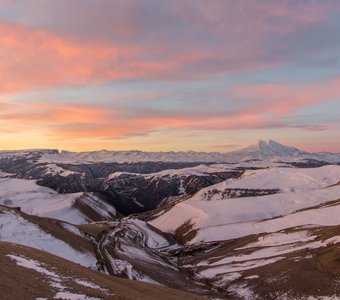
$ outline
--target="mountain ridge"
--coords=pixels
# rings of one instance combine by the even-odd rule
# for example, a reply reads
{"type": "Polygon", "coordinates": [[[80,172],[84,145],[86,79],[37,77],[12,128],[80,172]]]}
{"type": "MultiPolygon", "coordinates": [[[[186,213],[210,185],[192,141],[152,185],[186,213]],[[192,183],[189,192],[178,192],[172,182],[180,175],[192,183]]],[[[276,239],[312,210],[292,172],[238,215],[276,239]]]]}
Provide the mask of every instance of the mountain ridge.
{"type": "Polygon", "coordinates": [[[165,152],[148,152],[136,150],[128,151],[109,151],[105,150],[88,152],[76,152],[62,151],[58,153],[45,151],[41,154],[40,162],[55,162],[66,163],[89,162],[109,162],[128,163],[153,161],[174,162],[205,162],[230,163],[256,159],[267,160],[279,160],[280,158],[287,159],[310,159],[329,162],[340,162],[340,153],[322,152],[307,152],[294,147],[284,145],[272,140],[266,141],[260,139],[257,145],[252,145],[242,149],[229,152],[206,152],[184,151],[175,152],[171,151],[165,152]]]}
{"type": "Polygon", "coordinates": [[[250,144],[243,148],[231,151],[224,152],[216,151],[197,151],[193,150],[177,151],[145,151],[136,149],[124,150],[111,150],[107,149],[88,151],[78,151],[60,150],[53,148],[40,148],[24,149],[12,150],[8,149],[0,150],[0,154],[12,153],[16,153],[21,154],[26,152],[35,153],[53,154],[74,153],[121,153],[125,153],[125,152],[137,154],[142,153],[167,153],[176,154],[180,153],[197,154],[212,154],[216,153],[221,154],[228,154],[241,151],[255,149],[263,150],[267,147],[268,148],[277,149],[281,148],[290,149],[294,149],[300,152],[313,154],[318,153],[336,154],[340,154],[340,152],[325,151],[321,151],[311,152],[299,149],[293,146],[288,146],[271,139],[267,140],[260,139],[254,144],[250,144]]]}

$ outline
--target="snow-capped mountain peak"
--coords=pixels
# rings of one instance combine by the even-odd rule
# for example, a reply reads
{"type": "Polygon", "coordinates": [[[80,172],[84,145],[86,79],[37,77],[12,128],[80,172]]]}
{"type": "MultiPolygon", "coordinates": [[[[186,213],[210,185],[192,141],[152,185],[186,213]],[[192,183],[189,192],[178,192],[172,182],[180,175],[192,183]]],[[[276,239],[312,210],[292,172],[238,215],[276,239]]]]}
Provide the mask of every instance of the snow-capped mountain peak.
{"type": "Polygon", "coordinates": [[[312,154],[298,149],[294,147],[286,146],[272,140],[265,141],[260,139],[255,145],[252,145],[240,150],[235,151],[230,153],[231,156],[233,156],[234,160],[237,161],[256,159],[264,160],[271,159],[279,159],[283,158],[287,159],[304,158],[311,158],[312,154]]]}
{"type": "Polygon", "coordinates": [[[300,156],[303,152],[296,148],[283,145],[275,141],[271,140],[266,141],[262,140],[259,140],[257,147],[259,152],[265,155],[276,155],[280,156],[291,155],[295,155],[299,154],[300,156]]]}

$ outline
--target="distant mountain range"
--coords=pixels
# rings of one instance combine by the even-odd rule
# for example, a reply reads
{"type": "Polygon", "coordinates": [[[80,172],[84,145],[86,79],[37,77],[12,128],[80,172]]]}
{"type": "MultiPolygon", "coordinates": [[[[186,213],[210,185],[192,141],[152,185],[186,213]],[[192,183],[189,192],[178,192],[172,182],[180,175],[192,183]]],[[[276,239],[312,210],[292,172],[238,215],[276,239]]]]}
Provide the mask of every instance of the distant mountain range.
{"type": "Polygon", "coordinates": [[[199,162],[232,163],[236,163],[249,160],[265,160],[276,161],[281,160],[286,161],[315,160],[333,163],[340,162],[340,153],[320,152],[312,153],[300,150],[294,147],[286,146],[272,140],[266,141],[260,140],[256,145],[252,145],[243,149],[227,153],[213,152],[197,152],[193,151],[181,152],[145,152],[136,150],[128,151],[107,151],[107,150],[88,152],[75,152],[52,150],[33,150],[11,151],[1,151],[0,156],[5,155],[12,155],[17,156],[39,154],[39,162],[65,163],[72,164],[94,163],[96,162],[109,163],[113,162],[120,163],[153,162],[199,162]]]}

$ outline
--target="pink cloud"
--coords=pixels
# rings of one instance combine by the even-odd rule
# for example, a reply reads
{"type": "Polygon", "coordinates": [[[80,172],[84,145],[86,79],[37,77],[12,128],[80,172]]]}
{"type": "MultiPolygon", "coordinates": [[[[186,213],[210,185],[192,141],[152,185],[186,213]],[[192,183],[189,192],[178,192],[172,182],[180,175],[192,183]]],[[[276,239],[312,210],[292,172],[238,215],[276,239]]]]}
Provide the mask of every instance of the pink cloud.
{"type": "MultiPolygon", "coordinates": [[[[133,113],[125,109],[112,108],[93,105],[65,104],[42,102],[24,103],[9,103],[0,103],[0,127],[2,132],[9,132],[15,136],[15,134],[22,134],[30,130],[43,130],[43,134],[53,139],[62,140],[101,139],[115,140],[140,135],[147,135],[153,132],[161,132],[165,130],[174,130],[180,135],[184,130],[193,132],[234,130],[245,129],[269,129],[290,128],[295,127],[299,130],[317,131],[330,129],[321,125],[299,126],[293,126],[285,122],[282,115],[274,117],[267,114],[267,110],[259,109],[249,108],[237,113],[221,113],[217,115],[209,114],[205,116],[188,113],[179,114],[167,112],[166,114],[161,112],[149,114],[146,112],[138,114],[138,110],[133,113]]],[[[226,149],[235,145],[216,144],[215,148],[226,149]]],[[[276,111],[276,107],[268,106],[269,111],[276,111]]]]}
{"type": "Polygon", "coordinates": [[[201,116],[189,115],[183,115],[179,116],[159,113],[159,115],[140,115],[130,116],[129,111],[96,107],[92,105],[60,104],[52,103],[22,103],[20,104],[4,105],[0,113],[0,123],[5,123],[7,127],[11,127],[18,131],[25,130],[31,128],[43,128],[47,135],[62,138],[120,138],[128,136],[145,134],[166,129],[186,130],[217,130],[255,128],[267,128],[280,125],[272,121],[263,119],[259,116],[243,113],[236,114],[232,116],[228,115],[215,116],[211,115],[203,119],[201,116]]]}
{"type": "Polygon", "coordinates": [[[301,149],[305,151],[314,152],[322,152],[326,151],[336,153],[340,153],[340,148],[339,143],[335,142],[331,140],[325,140],[319,139],[321,140],[311,140],[307,142],[302,142],[298,140],[294,140],[289,142],[292,146],[293,145],[299,149],[301,149]]]}
{"type": "Polygon", "coordinates": [[[243,85],[233,88],[233,94],[247,102],[249,109],[254,113],[273,113],[278,116],[282,117],[301,108],[316,104],[334,100],[340,97],[340,78],[335,78],[328,81],[321,83],[302,85],[274,84],[243,85]]]}
{"type": "MultiPolygon", "coordinates": [[[[30,9],[22,20],[30,24],[30,14],[45,21],[49,19],[58,21],[39,28],[36,21],[34,26],[22,25],[6,22],[0,22],[0,56],[3,58],[0,63],[0,92],[16,92],[48,87],[94,84],[114,80],[141,79],[184,79],[201,78],[235,72],[259,70],[287,63],[287,58],[272,56],[275,51],[267,43],[268,37],[277,37],[300,31],[325,22],[337,5],[321,1],[303,5],[289,1],[213,1],[208,3],[204,1],[172,1],[161,6],[158,2],[142,5],[137,1],[116,2],[104,1],[102,6],[90,2],[82,3],[82,14],[79,13],[79,4],[68,1],[49,2],[43,1],[33,2],[30,9]],[[42,5],[45,15],[36,15],[38,11],[34,5],[42,5]]],[[[12,7],[21,6],[20,2],[16,2],[12,7]]],[[[284,49],[288,48],[292,45],[284,45],[284,49]]]]}
{"type": "Polygon", "coordinates": [[[0,22],[0,56],[4,59],[0,60],[0,92],[17,92],[39,88],[68,85],[75,85],[100,82],[108,80],[116,80],[153,77],[167,70],[174,68],[168,62],[146,61],[138,60],[137,57],[146,51],[140,46],[111,45],[87,43],[76,43],[44,30],[31,28],[0,22]]]}
{"type": "MultiPolygon", "coordinates": [[[[294,43],[284,43],[280,39],[298,33],[312,32],[315,26],[329,24],[331,12],[339,8],[338,2],[326,1],[295,2],[291,1],[209,1],[169,1],[165,4],[151,1],[140,9],[139,1],[102,1],[103,6],[87,0],[80,14],[78,1],[37,1],[47,15],[40,24],[34,17],[34,27],[26,14],[19,20],[27,25],[0,21],[0,94],[68,86],[78,86],[103,83],[114,80],[187,80],[204,78],[237,72],[261,70],[274,66],[297,62],[305,56],[318,57],[318,49],[305,49],[302,41],[296,49],[294,43]],[[288,56],[279,56],[275,50],[279,50],[288,56]],[[56,24],[48,23],[48,19],[57,20],[56,24]],[[275,43],[270,43],[273,36],[275,43]]],[[[47,135],[59,138],[122,138],[128,136],[145,134],[166,129],[201,131],[282,128],[298,128],[309,131],[327,130],[330,126],[314,124],[303,126],[288,124],[285,118],[308,106],[340,98],[340,77],[328,81],[315,84],[294,85],[288,84],[245,84],[231,88],[225,96],[231,102],[212,102],[218,109],[187,107],[164,112],[155,105],[153,110],[133,108],[128,111],[123,104],[113,108],[96,105],[59,104],[46,102],[23,103],[19,106],[13,102],[0,103],[0,122],[3,131],[10,127],[12,132],[33,128],[43,128],[47,135]],[[240,109],[235,102],[241,102],[240,109]]],[[[139,97],[145,101],[149,101],[137,92],[132,98],[139,97]]],[[[154,98],[165,98],[163,90],[154,98]]],[[[36,11],[33,5],[27,15],[36,11]]],[[[207,93],[207,97],[214,94],[212,90],[207,93]]],[[[189,95],[188,102],[192,101],[193,96],[189,95]]],[[[94,99],[93,103],[102,99],[94,99]]]]}

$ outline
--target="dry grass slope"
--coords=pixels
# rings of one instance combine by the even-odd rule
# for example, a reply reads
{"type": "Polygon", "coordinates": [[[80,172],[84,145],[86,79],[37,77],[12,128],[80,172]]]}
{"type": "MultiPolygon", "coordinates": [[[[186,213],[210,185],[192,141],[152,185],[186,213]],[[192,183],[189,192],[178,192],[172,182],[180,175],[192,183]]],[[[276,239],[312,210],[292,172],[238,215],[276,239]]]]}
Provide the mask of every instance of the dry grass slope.
{"type": "Polygon", "coordinates": [[[67,289],[73,293],[86,295],[90,297],[105,299],[116,299],[135,300],[140,299],[149,300],[160,299],[164,300],[181,299],[194,300],[207,299],[207,298],[189,293],[147,283],[132,281],[110,276],[93,270],[88,269],[79,265],[42,251],[12,243],[0,242],[0,268],[1,272],[0,287],[1,300],[26,300],[35,299],[39,297],[51,299],[55,296],[56,292],[49,282],[47,277],[34,270],[19,266],[8,255],[10,254],[37,261],[47,268],[48,270],[52,270],[63,278],[72,278],[62,283],[67,289]],[[90,288],[76,283],[74,279],[81,279],[98,285],[105,289],[105,292],[99,289],[90,288]]]}

